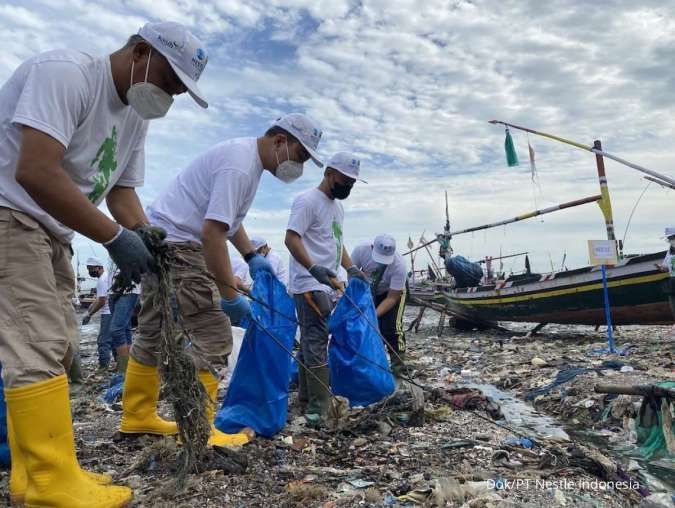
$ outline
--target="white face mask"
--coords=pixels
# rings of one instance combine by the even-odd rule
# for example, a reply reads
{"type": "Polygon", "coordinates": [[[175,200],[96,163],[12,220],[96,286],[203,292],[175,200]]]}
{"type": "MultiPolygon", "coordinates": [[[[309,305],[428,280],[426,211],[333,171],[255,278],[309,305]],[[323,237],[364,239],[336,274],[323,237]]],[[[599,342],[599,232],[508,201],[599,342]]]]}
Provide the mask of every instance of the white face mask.
{"type": "Polygon", "coordinates": [[[303,173],[303,164],[295,161],[290,160],[290,156],[288,146],[288,142],[286,142],[286,147],[288,159],[280,163],[279,162],[278,154],[276,154],[277,160],[277,167],[275,172],[275,176],[285,183],[289,183],[299,178],[303,173]]]}
{"type": "Polygon", "coordinates": [[[147,82],[150,61],[152,50],[150,50],[145,75],[145,81],[133,84],[133,75],[134,63],[132,60],[131,77],[131,84],[126,94],[127,101],[139,116],[146,120],[160,118],[166,115],[173,102],[173,97],[153,83],[147,82]]]}

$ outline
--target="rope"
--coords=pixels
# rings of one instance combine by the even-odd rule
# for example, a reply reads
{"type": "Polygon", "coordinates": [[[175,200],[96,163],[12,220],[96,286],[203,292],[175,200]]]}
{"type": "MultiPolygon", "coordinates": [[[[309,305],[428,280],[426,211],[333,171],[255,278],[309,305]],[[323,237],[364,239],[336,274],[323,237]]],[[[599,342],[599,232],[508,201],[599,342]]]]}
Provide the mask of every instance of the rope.
{"type": "Polygon", "coordinates": [[[630,214],[626,227],[622,240],[622,249],[625,244],[625,240],[634,214],[642,198],[652,182],[648,181],[647,185],[645,186],[637,200],[630,214]]]}
{"type": "MultiPolygon", "coordinates": [[[[282,341],[266,328],[255,316],[251,315],[251,320],[283,350],[320,383],[322,387],[326,389],[332,398],[337,402],[337,398],[329,387],[303,364],[292,351],[285,347],[282,341]]],[[[507,430],[517,436],[534,441],[531,437],[516,430],[505,424],[501,424],[469,408],[462,409],[491,424],[497,427],[507,430]]],[[[298,325],[300,324],[295,317],[291,317],[284,314],[265,302],[247,294],[235,287],[229,286],[233,290],[245,295],[253,301],[273,312],[298,325]]],[[[389,368],[382,366],[352,349],[354,354],[371,364],[393,375],[393,373],[389,368]]],[[[345,292],[343,295],[347,300],[363,317],[368,324],[373,328],[374,326],[363,312],[345,292]]],[[[430,392],[428,388],[413,381],[409,376],[401,376],[402,379],[426,392],[430,392]]],[[[379,328],[375,330],[386,345],[391,348],[379,331],[379,328]]],[[[408,375],[407,365],[404,365],[408,375]]],[[[392,348],[392,353],[396,353],[392,348]]]]}
{"type": "MultiPolygon", "coordinates": [[[[343,292],[343,296],[347,297],[347,301],[361,314],[369,325],[378,335],[389,350],[399,359],[406,369],[406,376],[399,376],[404,380],[420,388],[425,389],[425,387],[415,382],[410,376],[407,366],[395,350],[387,342],[376,327],[372,324],[354,301],[343,292]]],[[[288,316],[274,308],[269,304],[249,295],[235,287],[228,285],[228,287],[249,298],[253,301],[273,312],[298,325],[300,324],[295,317],[288,316]]],[[[390,369],[379,364],[350,347],[350,351],[356,356],[390,374],[393,376],[396,375],[390,369]]],[[[296,357],[292,356],[303,367],[307,368],[299,362],[296,357]]],[[[263,325],[259,324],[260,328],[264,329],[263,325]]]]}

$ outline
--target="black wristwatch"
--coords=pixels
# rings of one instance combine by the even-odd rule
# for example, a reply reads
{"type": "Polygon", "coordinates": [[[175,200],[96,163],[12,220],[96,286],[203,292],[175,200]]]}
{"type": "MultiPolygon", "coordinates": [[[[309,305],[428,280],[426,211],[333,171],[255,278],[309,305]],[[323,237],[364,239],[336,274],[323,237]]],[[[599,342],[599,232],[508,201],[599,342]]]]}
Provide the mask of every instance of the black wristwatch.
{"type": "Polygon", "coordinates": [[[251,259],[257,255],[257,251],[253,250],[245,255],[244,256],[243,258],[245,262],[249,263],[251,259]]]}

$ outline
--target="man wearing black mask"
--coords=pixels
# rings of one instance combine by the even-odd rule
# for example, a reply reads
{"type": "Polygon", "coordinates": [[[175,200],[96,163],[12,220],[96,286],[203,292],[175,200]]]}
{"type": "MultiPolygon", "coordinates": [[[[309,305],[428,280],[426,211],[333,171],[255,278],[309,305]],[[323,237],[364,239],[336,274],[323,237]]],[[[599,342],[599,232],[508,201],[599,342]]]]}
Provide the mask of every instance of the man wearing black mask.
{"type": "Polygon", "coordinates": [[[284,241],[291,254],[289,290],[295,301],[301,333],[300,358],[311,374],[301,367],[299,373],[300,401],[307,404],[305,413],[309,423],[318,423],[326,414],[329,402],[329,393],[326,389],[330,384],[327,360],[328,327],[327,321],[336,299],[337,273],[340,266],[346,269],[349,278],[356,277],[365,280],[365,276],[353,263],[343,243],[343,225],[344,210],[340,201],[348,197],[355,182],[359,178],[360,161],[349,152],[339,152],[330,159],[320,185],[299,195],[293,203],[284,241]]]}

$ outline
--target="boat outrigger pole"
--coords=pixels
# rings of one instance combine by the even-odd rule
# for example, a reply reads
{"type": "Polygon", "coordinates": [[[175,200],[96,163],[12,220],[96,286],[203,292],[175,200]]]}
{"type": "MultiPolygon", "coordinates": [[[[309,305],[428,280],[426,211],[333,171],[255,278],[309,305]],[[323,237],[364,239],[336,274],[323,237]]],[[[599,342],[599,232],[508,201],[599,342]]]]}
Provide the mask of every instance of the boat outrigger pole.
{"type": "Polygon", "coordinates": [[[626,166],[651,176],[656,179],[669,184],[675,187],[675,180],[667,176],[633,163],[604,151],[600,147],[585,145],[577,142],[553,135],[524,127],[497,120],[490,120],[489,123],[494,124],[500,124],[515,129],[530,133],[556,141],[573,146],[580,149],[594,153],[597,155],[608,158],[626,166]]]}
{"type": "MultiPolygon", "coordinates": [[[[592,202],[597,202],[602,199],[602,195],[596,195],[560,204],[550,207],[526,213],[510,219],[494,223],[487,224],[449,233],[448,238],[461,234],[478,231],[516,222],[538,216],[573,207],[592,202]]],[[[427,242],[403,254],[407,255],[423,248],[427,248],[429,245],[439,241],[439,237],[443,240],[447,235],[439,235],[436,239],[427,242]]]]}
{"type": "Polygon", "coordinates": [[[644,176],[643,178],[651,182],[656,183],[661,186],[675,190],[675,185],[670,184],[664,181],[654,178],[650,176],[644,176]]]}
{"type": "Polygon", "coordinates": [[[476,261],[477,263],[482,264],[486,263],[488,258],[491,261],[501,260],[516,257],[527,255],[530,253],[528,252],[520,252],[522,253],[518,253],[506,255],[495,257],[486,257],[486,259],[481,259],[476,261]]]}

